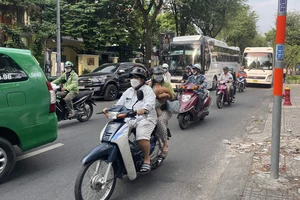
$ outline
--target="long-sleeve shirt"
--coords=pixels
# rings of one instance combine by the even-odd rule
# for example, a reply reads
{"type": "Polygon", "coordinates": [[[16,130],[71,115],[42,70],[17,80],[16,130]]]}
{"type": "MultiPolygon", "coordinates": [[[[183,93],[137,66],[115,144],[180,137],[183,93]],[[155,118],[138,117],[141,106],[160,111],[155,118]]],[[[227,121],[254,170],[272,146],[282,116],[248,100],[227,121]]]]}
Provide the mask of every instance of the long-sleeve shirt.
{"type": "Polygon", "coordinates": [[[147,110],[150,112],[149,113],[146,118],[154,123],[156,123],[157,119],[157,116],[155,108],[156,100],[156,96],[154,92],[151,87],[147,86],[148,85],[144,85],[138,90],[142,90],[144,94],[144,99],[136,103],[137,99],[137,96],[134,92],[134,88],[131,87],[126,90],[116,104],[116,105],[120,105],[124,106],[128,109],[132,109],[133,104],[134,105],[133,110],[137,110],[142,108],[147,110]]]}
{"type": "Polygon", "coordinates": [[[207,87],[207,83],[206,78],[204,75],[200,74],[196,76],[194,75],[192,75],[187,79],[186,84],[188,83],[192,83],[196,85],[201,85],[202,87],[201,89],[200,86],[196,92],[197,94],[202,93],[203,93],[204,89],[207,87]]]}
{"type": "Polygon", "coordinates": [[[163,76],[164,77],[164,81],[167,82],[171,83],[171,76],[170,72],[166,72],[163,76]]]}

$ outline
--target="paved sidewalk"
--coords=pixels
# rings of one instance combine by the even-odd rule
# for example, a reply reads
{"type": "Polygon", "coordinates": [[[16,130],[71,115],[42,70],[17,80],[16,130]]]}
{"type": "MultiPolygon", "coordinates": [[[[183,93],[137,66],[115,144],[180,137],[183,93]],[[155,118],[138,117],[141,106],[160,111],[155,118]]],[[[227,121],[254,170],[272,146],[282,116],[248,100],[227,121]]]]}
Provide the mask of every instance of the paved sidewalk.
{"type": "Polygon", "coordinates": [[[270,102],[269,111],[266,119],[257,120],[257,123],[264,123],[265,125],[262,132],[260,131],[255,131],[255,127],[253,127],[252,133],[247,136],[242,143],[236,144],[232,144],[232,150],[236,155],[254,153],[250,170],[247,179],[243,195],[238,199],[249,200],[300,200],[300,120],[300,85],[290,85],[291,91],[291,98],[292,106],[283,106],[282,111],[281,149],[280,154],[280,172],[279,179],[272,179],[270,176],[271,139],[272,129],[272,102],[270,102]]]}

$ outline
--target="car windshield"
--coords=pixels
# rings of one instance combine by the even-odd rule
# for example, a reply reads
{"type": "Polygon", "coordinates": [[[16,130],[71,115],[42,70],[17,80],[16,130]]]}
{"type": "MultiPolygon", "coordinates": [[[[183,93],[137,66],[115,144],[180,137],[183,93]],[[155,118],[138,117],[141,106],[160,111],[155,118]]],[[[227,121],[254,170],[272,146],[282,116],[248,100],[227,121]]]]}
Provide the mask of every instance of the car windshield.
{"type": "Polygon", "coordinates": [[[112,73],[116,72],[117,68],[118,70],[118,65],[102,65],[92,71],[92,73],[99,73],[97,72],[104,73],[112,73]]]}
{"type": "Polygon", "coordinates": [[[272,64],[273,62],[272,53],[256,52],[252,52],[250,53],[246,53],[244,54],[243,65],[248,69],[256,69],[271,70],[273,66],[272,64]]]}

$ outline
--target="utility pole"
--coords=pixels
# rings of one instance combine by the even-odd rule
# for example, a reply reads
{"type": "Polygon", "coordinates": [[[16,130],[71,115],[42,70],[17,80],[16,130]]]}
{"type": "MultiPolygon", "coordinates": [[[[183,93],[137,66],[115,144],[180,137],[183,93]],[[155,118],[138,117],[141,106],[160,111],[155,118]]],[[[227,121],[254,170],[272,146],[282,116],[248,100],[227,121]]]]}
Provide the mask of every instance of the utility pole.
{"type": "Polygon", "coordinates": [[[278,0],[278,14],[277,18],[276,37],[276,59],[274,71],[274,82],[273,97],[274,95],[273,104],[272,129],[272,133],[271,156],[271,177],[278,180],[279,174],[280,149],[280,140],[281,124],[282,102],[283,80],[284,56],[285,41],[286,33],[286,24],[287,4],[287,0],[278,0]]]}
{"type": "Polygon", "coordinates": [[[60,0],[57,0],[57,16],[56,16],[57,18],[56,22],[57,28],[57,70],[56,74],[58,78],[61,74],[61,44],[60,27],[60,0]]]}

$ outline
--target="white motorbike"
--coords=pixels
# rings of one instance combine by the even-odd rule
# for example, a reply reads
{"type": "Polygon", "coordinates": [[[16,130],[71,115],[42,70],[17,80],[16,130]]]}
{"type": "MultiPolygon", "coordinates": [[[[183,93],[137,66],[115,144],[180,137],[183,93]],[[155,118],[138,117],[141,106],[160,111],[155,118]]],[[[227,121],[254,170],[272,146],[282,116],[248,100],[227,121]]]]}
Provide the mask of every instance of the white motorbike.
{"type": "MultiPolygon", "coordinates": [[[[137,175],[140,170],[143,163],[143,154],[138,145],[135,139],[136,129],[134,128],[137,122],[147,115],[137,117],[136,112],[131,109],[128,109],[122,106],[114,106],[108,110],[105,114],[111,121],[106,124],[100,134],[100,138],[101,144],[89,152],[82,160],[83,165],[77,177],[75,185],[75,199],[78,200],[88,199],[107,200],[111,197],[115,187],[117,178],[121,178],[125,175],[127,175],[130,181],[136,179],[137,175]]],[[[155,134],[155,128],[150,138],[150,146],[151,168],[155,169],[161,165],[163,161],[159,158],[162,148],[162,144],[159,138],[155,134]]],[[[144,98],[142,90],[137,92],[138,99],[136,103],[144,98]]]]}

